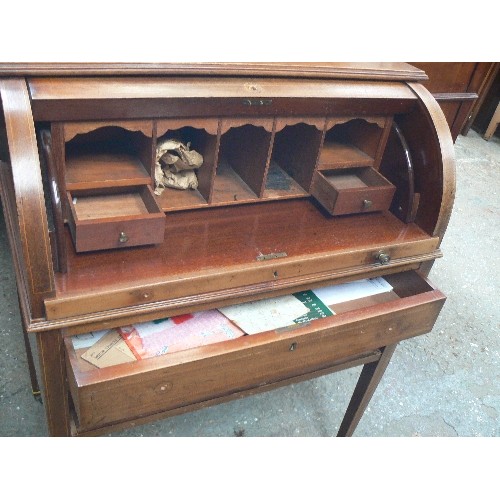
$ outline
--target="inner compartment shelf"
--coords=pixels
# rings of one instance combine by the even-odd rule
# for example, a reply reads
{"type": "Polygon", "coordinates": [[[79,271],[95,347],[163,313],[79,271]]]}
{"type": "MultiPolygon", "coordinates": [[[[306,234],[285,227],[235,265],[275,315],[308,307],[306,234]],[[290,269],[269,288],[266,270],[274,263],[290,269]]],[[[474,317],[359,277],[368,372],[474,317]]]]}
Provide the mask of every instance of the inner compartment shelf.
{"type": "Polygon", "coordinates": [[[217,172],[214,181],[212,200],[212,205],[224,205],[236,202],[244,203],[258,200],[258,196],[243,180],[233,168],[226,158],[222,157],[219,161],[217,172]]]}
{"type": "Polygon", "coordinates": [[[221,135],[217,170],[214,181],[214,188],[212,202],[218,204],[239,201],[257,200],[261,195],[264,187],[264,181],[271,145],[271,133],[263,127],[248,123],[238,126],[232,126],[221,135]]]}
{"type": "Polygon", "coordinates": [[[307,192],[285,171],[272,159],[271,160],[270,165],[266,177],[265,189],[263,194],[263,198],[268,199],[278,199],[304,197],[309,196],[307,192]]]}
{"type": "Polygon", "coordinates": [[[383,118],[343,118],[330,118],[327,122],[327,129],[318,162],[318,170],[323,170],[359,167],[378,167],[388,131],[387,130],[390,120],[383,118]]]}
{"type": "Polygon", "coordinates": [[[65,188],[73,193],[100,190],[112,187],[151,185],[155,176],[156,148],[167,140],[176,139],[203,156],[203,164],[192,171],[196,177],[196,187],[192,189],[179,189],[168,187],[158,190],[157,199],[164,212],[310,196],[315,195],[313,185],[319,171],[359,167],[377,168],[384,145],[390,118],[380,117],[359,118],[355,117],[278,117],[267,119],[172,118],[134,124],[126,122],[76,124],[64,125],[70,130],[69,139],[65,144],[66,182],[65,188]]]}
{"type": "Polygon", "coordinates": [[[193,169],[197,185],[196,189],[178,189],[167,186],[158,197],[160,205],[164,211],[168,211],[195,208],[206,206],[212,196],[213,180],[218,144],[217,134],[218,124],[218,119],[195,120],[191,125],[186,125],[186,121],[172,120],[159,120],[157,126],[157,148],[170,139],[176,140],[188,147],[190,151],[195,151],[203,157],[203,162],[200,167],[193,169]]]}
{"type": "Polygon", "coordinates": [[[79,154],[72,157],[68,157],[66,161],[66,179],[67,189],[73,191],[95,189],[112,186],[148,185],[152,182],[150,176],[146,171],[141,161],[136,156],[118,153],[113,154],[93,152],[94,153],[79,154]]]}
{"type": "Polygon", "coordinates": [[[277,122],[281,129],[275,131],[270,168],[267,174],[264,197],[283,197],[300,195],[308,192],[317,160],[321,142],[322,130],[313,125],[302,123],[287,124],[283,119],[277,122]]]}
{"type": "Polygon", "coordinates": [[[321,170],[335,168],[349,168],[359,166],[365,166],[370,167],[374,165],[374,159],[364,152],[351,144],[345,144],[334,142],[324,142],[318,164],[318,169],[321,170]]]}
{"type": "Polygon", "coordinates": [[[151,181],[152,146],[152,138],[144,135],[142,131],[130,131],[118,126],[111,126],[107,125],[85,133],[77,134],[65,144],[66,189],[73,192],[87,190],[121,186],[150,185],[151,181]]]}

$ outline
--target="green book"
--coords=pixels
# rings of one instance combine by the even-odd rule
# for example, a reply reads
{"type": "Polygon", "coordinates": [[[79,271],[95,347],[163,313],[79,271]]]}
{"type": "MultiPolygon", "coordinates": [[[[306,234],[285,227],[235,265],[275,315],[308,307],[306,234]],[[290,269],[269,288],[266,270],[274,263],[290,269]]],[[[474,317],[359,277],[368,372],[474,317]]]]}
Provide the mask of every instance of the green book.
{"type": "Polygon", "coordinates": [[[295,319],[293,323],[299,324],[306,323],[318,319],[323,318],[334,315],[334,312],[329,309],[311,290],[300,292],[292,294],[305,305],[309,310],[309,312],[295,319]]]}

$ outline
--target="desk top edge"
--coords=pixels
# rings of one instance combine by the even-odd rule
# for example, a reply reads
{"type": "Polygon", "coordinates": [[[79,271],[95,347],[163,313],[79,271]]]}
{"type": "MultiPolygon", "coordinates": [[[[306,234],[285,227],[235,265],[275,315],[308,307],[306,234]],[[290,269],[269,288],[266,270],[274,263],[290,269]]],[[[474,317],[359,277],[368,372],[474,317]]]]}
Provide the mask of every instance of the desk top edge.
{"type": "Polygon", "coordinates": [[[348,63],[322,62],[289,62],[285,63],[275,62],[256,63],[241,62],[163,63],[85,63],[62,62],[52,63],[44,62],[34,63],[0,62],[0,77],[61,76],[131,76],[135,75],[150,76],[244,76],[259,76],[297,78],[350,79],[402,81],[420,81],[429,79],[425,72],[407,63],[384,62],[380,63],[371,62],[365,63],[360,62],[348,63]]]}

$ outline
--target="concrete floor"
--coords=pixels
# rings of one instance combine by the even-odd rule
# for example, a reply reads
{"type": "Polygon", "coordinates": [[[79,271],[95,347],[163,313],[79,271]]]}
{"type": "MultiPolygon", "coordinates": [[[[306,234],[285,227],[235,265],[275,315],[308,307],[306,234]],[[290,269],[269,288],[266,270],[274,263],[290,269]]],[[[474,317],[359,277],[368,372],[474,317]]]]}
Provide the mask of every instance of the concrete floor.
{"type": "MultiPolygon", "coordinates": [[[[454,211],[442,247],[444,258],[437,261],[429,277],[449,298],[431,334],[401,342],[389,367],[356,431],[354,436],[500,436],[500,366],[499,249],[500,221],[497,198],[500,194],[500,139],[494,136],[488,143],[472,130],[467,137],[459,136],[455,146],[457,162],[457,193],[454,211]]],[[[360,370],[356,368],[295,385],[114,434],[121,436],[329,436],[335,435],[360,370]]],[[[0,359],[0,436],[43,436],[47,434],[43,404],[32,396],[21,329],[14,278],[2,214],[0,221],[0,340],[2,348],[0,359]]]]}

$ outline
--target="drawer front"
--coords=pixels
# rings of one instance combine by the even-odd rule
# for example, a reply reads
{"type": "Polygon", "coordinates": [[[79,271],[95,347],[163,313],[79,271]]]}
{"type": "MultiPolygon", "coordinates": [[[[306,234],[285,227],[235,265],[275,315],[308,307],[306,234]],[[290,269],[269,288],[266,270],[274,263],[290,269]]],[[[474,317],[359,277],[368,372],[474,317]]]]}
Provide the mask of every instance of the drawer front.
{"type": "Polygon", "coordinates": [[[163,242],[165,227],[165,221],[163,217],[154,217],[147,216],[132,220],[122,220],[101,222],[90,224],[76,224],[73,230],[74,234],[75,247],[77,252],[82,252],[106,249],[119,248],[159,243],[163,242]]]}
{"type": "Polygon", "coordinates": [[[356,213],[389,210],[395,190],[393,186],[382,186],[384,187],[360,189],[354,192],[339,191],[332,211],[332,215],[342,215],[356,213]]]}
{"type": "Polygon", "coordinates": [[[114,193],[110,195],[97,194],[86,198],[87,206],[79,213],[75,206],[75,201],[81,204],[81,198],[74,197],[68,192],[69,220],[69,225],[77,253],[105,249],[122,248],[143,245],[160,243],[164,240],[165,224],[165,216],[158,205],[149,186],[144,186],[130,193],[114,193]],[[106,210],[110,212],[111,216],[107,215],[106,210]],[[117,210],[121,215],[116,215],[117,210]],[[102,207],[108,205],[106,209],[102,207]]]}
{"type": "Polygon", "coordinates": [[[294,330],[279,332],[266,332],[258,335],[246,336],[228,342],[99,370],[81,371],[70,338],[66,339],[69,378],[72,394],[78,414],[80,430],[89,430],[126,420],[154,414],[222,396],[235,395],[247,390],[328,368],[338,360],[363,353],[431,330],[445,299],[444,295],[435,289],[403,298],[318,320],[294,330]]]}

